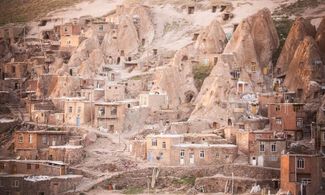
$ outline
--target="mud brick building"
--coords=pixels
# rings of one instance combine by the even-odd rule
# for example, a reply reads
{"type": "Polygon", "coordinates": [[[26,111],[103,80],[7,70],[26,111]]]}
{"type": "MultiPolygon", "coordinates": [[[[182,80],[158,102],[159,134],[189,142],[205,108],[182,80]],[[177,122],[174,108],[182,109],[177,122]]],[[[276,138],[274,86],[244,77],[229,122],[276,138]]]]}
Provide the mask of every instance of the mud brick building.
{"type": "Polygon", "coordinates": [[[78,162],[84,157],[84,153],[83,146],[79,145],[63,145],[59,146],[50,146],[48,152],[48,158],[55,161],[60,161],[71,164],[78,162]]]}
{"type": "Polygon", "coordinates": [[[66,175],[67,171],[67,164],[58,161],[38,160],[0,160],[0,194],[17,194],[36,195],[34,194],[43,195],[56,195],[61,194],[66,191],[75,189],[82,179],[82,175],[66,175]]]}
{"type": "Polygon", "coordinates": [[[93,110],[91,107],[91,102],[82,97],[70,97],[65,99],[64,108],[65,119],[65,123],[70,125],[79,126],[91,121],[93,110]]]}
{"type": "Polygon", "coordinates": [[[130,146],[129,150],[130,150],[132,156],[135,156],[136,158],[140,158],[144,160],[147,158],[147,151],[146,144],[146,140],[132,140],[130,146]]]}
{"type": "Polygon", "coordinates": [[[1,173],[14,174],[21,174],[42,175],[52,175],[54,176],[65,175],[67,171],[67,166],[66,164],[59,161],[39,160],[0,160],[0,169],[1,173]]]}
{"type": "Polygon", "coordinates": [[[10,62],[3,65],[3,72],[4,78],[23,78],[28,76],[29,72],[28,69],[29,69],[28,65],[29,66],[27,62],[10,62]]]}
{"type": "Polygon", "coordinates": [[[126,111],[128,104],[124,104],[119,102],[96,102],[95,105],[95,126],[97,127],[101,127],[107,129],[109,133],[110,132],[112,133],[117,131],[119,132],[123,131],[125,117],[126,111]]]}
{"type": "Polygon", "coordinates": [[[173,160],[172,153],[172,149],[173,145],[181,144],[184,140],[184,135],[179,135],[168,134],[164,135],[149,135],[146,137],[147,145],[147,158],[149,162],[157,163],[165,165],[169,165],[172,164],[173,160]]]}
{"type": "Polygon", "coordinates": [[[105,101],[109,102],[114,101],[124,100],[126,97],[126,89],[125,85],[121,84],[120,84],[114,83],[116,84],[107,84],[105,90],[105,101]]]}
{"type": "Polygon", "coordinates": [[[152,109],[153,110],[157,110],[166,109],[168,105],[168,98],[166,94],[153,93],[149,93],[147,94],[140,94],[139,98],[140,100],[140,106],[143,107],[148,107],[152,109]]]}
{"type": "Polygon", "coordinates": [[[306,118],[305,114],[302,109],[304,104],[296,103],[274,103],[268,105],[268,115],[270,122],[270,126],[271,130],[278,131],[282,131],[287,133],[288,134],[288,138],[293,138],[291,139],[297,140],[301,139],[303,136],[303,131],[305,119],[306,118]]]}
{"type": "Polygon", "coordinates": [[[14,134],[14,150],[17,156],[20,156],[20,158],[25,159],[48,159],[47,152],[48,146],[65,145],[68,141],[68,132],[64,131],[16,131],[14,134]]]}
{"type": "Polygon", "coordinates": [[[281,155],[282,154],[286,151],[286,140],[282,138],[256,138],[254,142],[253,140],[250,145],[250,164],[255,166],[274,167],[278,168],[280,167],[280,163],[281,155]]]}
{"type": "Polygon", "coordinates": [[[286,154],[281,156],[281,190],[285,192],[289,192],[294,195],[299,195],[299,194],[303,195],[316,194],[320,191],[321,183],[321,157],[317,155],[293,154],[286,154]]]}
{"type": "Polygon", "coordinates": [[[157,163],[161,165],[182,166],[182,165],[187,166],[214,165],[221,163],[231,163],[237,157],[238,153],[238,148],[236,145],[228,144],[212,144],[208,143],[209,137],[202,141],[203,137],[203,133],[199,140],[195,139],[193,135],[189,136],[185,134],[184,135],[170,134],[162,134],[160,135],[149,135],[146,137],[147,145],[147,157],[148,161],[153,163],[157,163]],[[197,143],[193,142],[197,141],[197,143]]]}
{"type": "Polygon", "coordinates": [[[173,145],[171,154],[172,158],[170,164],[173,165],[184,165],[193,166],[212,165],[228,163],[232,163],[236,158],[238,154],[238,148],[236,145],[230,144],[191,144],[183,143],[181,144],[173,145]]]}
{"type": "Polygon", "coordinates": [[[81,33],[81,29],[80,25],[73,23],[68,23],[61,26],[60,27],[60,44],[62,49],[69,49],[78,47],[81,41],[80,35],[81,33]]]}

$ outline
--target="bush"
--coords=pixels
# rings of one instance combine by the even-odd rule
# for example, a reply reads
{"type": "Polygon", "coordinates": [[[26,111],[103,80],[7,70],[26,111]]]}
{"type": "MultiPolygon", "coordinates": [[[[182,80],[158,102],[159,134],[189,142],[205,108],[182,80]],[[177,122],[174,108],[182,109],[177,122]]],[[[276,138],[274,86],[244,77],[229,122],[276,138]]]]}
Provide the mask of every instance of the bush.
{"type": "Polygon", "coordinates": [[[281,53],[283,47],[292,25],[294,21],[290,19],[286,18],[280,18],[282,19],[275,20],[273,21],[275,25],[278,34],[279,40],[279,46],[275,52],[273,54],[272,61],[274,65],[276,64],[279,57],[281,53]]]}
{"type": "Polygon", "coordinates": [[[195,85],[198,90],[200,90],[204,81],[206,77],[208,77],[213,67],[214,66],[204,65],[197,65],[193,67],[193,73],[194,77],[195,85]]]}
{"type": "Polygon", "coordinates": [[[135,187],[130,187],[126,189],[123,191],[123,194],[140,194],[144,192],[144,189],[143,188],[135,187]]]}
{"type": "Polygon", "coordinates": [[[193,186],[195,183],[196,177],[192,176],[188,177],[181,177],[183,178],[173,180],[173,183],[178,184],[185,185],[189,185],[193,186]]]}

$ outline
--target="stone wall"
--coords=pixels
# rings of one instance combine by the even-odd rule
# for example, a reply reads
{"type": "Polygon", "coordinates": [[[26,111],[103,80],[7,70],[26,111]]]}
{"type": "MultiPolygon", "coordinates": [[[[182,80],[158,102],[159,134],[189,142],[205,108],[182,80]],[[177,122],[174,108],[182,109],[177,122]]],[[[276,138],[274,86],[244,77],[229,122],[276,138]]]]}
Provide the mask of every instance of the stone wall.
{"type": "MultiPolygon", "coordinates": [[[[275,169],[240,165],[222,165],[220,166],[212,166],[190,167],[165,167],[159,168],[160,172],[157,180],[156,181],[156,188],[161,189],[168,187],[174,187],[178,185],[176,181],[183,178],[188,178],[193,177],[197,178],[195,182],[199,182],[199,178],[213,176],[217,174],[221,174],[225,176],[231,176],[232,172],[237,177],[244,177],[259,180],[265,180],[263,178],[278,179],[280,175],[279,169],[275,169]]],[[[149,167],[151,168],[142,169],[126,172],[114,177],[99,184],[101,186],[106,189],[108,185],[115,185],[117,189],[121,189],[129,187],[147,188],[147,182],[149,178],[151,182],[151,179],[153,171],[153,167],[149,167]]],[[[247,189],[251,187],[251,183],[244,183],[243,189],[247,189]]]]}

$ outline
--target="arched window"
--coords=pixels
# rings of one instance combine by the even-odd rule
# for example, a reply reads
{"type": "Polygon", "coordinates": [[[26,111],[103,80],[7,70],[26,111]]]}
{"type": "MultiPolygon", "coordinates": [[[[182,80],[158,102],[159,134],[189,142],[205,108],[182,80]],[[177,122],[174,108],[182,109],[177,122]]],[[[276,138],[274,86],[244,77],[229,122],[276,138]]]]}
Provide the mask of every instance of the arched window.
{"type": "Polygon", "coordinates": [[[304,169],[305,163],[304,158],[298,158],[297,161],[297,168],[302,169],[304,169]]]}

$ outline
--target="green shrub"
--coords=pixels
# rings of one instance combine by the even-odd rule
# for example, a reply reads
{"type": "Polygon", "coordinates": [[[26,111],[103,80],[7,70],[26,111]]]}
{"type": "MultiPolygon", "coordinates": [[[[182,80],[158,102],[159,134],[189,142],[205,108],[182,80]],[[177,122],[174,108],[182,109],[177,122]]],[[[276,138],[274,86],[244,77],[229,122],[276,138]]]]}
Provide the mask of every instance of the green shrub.
{"type": "Polygon", "coordinates": [[[192,176],[188,176],[190,177],[183,177],[179,179],[175,179],[174,178],[173,183],[178,184],[185,185],[189,185],[193,186],[195,183],[196,177],[192,176]]]}
{"type": "Polygon", "coordinates": [[[140,194],[144,192],[144,189],[143,188],[135,187],[130,187],[126,189],[123,191],[123,194],[140,194]]]}
{"type": "Polygon", "coordinates": [[[193,67],[193,73],[194,77],[195,85],[198,90],[200,90],[204,81],[206,77],[208,77],[213,67],[214,66],[204,65],[197,65],[193,67]]]}

